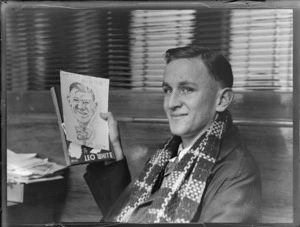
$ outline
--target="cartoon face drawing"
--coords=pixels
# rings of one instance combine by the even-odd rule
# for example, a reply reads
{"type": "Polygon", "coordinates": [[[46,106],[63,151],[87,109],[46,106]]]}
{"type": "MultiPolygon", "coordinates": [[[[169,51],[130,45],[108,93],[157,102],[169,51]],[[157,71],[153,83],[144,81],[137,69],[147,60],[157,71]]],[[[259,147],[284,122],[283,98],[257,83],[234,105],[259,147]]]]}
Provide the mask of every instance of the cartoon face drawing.
{"type": "Polygon", "coordinates": [[[70,94],[68,97],[68,101],[74,115],[78,122],[87,125],[94,115],[97,109],[97,103],[95,100],[95,96],[93,91],[89,88],[79,83],[72,83],[70,86],[70,94]]]}

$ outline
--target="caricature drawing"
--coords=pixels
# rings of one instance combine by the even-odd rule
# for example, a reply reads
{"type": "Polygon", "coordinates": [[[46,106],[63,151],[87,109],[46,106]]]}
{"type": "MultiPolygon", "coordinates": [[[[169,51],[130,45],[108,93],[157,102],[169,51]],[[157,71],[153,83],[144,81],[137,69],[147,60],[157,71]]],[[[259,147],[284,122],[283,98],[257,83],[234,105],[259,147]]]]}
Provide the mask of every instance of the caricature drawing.
{"type": "Polygon", "coordinates": [[[77,144],[80,145],[101,150],[109,150],[108,135],[108,131],[107,122],[100,117],[100,112],[107,111],[105,108],[105,93],[106,89],[95,82],[100,78],[92,78],[89,82],[85,82],[87,77],[81,77],[77,74],[62,72],[62,89],[63,93],[62,93],[64,105],[64,116],[66,131],[66,135],[68,140],[77,144]],[[95,86],[96,84],[100,86],[95,86]]]}
{"type": "Polygon", "coordinates": [[[71,93],[67,96],[68,102],[72,110],[72,112],[77,121],[78,121],[79,125],[75,127],[77,139],[83,142],[83,145],[86,145],[87,142],[91,137],[94,132],[93,128],[89,127],[89,123],[92,122],[93,117],[94,117],[97,110],[98,104],[95,99],[95,95],[92,89],[78,82],[75,82],[70,85],[69,92],[71,93]]]}

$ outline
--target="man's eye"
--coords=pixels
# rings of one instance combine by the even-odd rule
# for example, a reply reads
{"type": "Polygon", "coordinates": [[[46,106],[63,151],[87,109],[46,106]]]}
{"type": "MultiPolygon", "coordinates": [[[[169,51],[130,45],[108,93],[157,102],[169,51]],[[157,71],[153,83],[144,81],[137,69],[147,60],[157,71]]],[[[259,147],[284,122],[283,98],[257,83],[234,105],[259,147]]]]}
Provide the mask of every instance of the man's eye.
{"type": "Polygon", "coordinates": [[[187,94],[185,93],[190,93],[194,91],[195,90],[189,87],[183,87],[182,89],[181,87],[181,92],[187,94]]]}
{"type": "Polygon", "coordinates": [[[166,93],[171,93],[172,91],[172,89],[168,87],[163,87],[163,92],[166,93]]]}

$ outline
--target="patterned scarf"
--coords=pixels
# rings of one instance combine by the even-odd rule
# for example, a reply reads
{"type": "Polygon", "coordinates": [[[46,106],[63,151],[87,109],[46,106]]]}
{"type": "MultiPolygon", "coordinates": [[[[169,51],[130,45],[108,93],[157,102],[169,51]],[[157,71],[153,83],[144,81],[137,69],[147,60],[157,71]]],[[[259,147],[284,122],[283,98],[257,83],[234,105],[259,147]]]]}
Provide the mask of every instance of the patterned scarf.
{"type": "MultiPolygon", "coordinates": [[[[195,142],[191,148],[182,158],[177,164],[172,172],[164,180],[155,199],[149,207],[147,214],[144,220],[145,223],[157,223],[161,222],[178,223],[183,223],[190,222],[194,216],[201,202],[201,200],[206,184],[207,179],[219,153],[220,142],[224,133],[232,124],[231,116],[228,110],[218,114],[217,118],[203,135],[195,142]]],[[[115,219],[119,222],[128,222],[132,214],[137,207],[148,199],[151,195],[153,188],[158,177],[164,170],[174,151],[176,152],[181,141],[180,137],[174,135],[166,142],[162,148],[157,151],[147,164],[135,183],[132,190],[129,201],[115,219]]]]}

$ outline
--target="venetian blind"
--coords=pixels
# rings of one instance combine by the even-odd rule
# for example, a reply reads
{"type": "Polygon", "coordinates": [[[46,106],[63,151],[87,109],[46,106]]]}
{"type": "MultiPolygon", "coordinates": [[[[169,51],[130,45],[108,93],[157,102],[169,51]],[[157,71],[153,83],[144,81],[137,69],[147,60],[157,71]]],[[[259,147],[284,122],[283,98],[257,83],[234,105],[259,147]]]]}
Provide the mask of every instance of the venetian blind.
{"type": "Polygon", "coordinates": [[[130,34],[130,52],[131,74],[131,84],[133,89],[154,90],[161,89],[162,80],[165,63],[163,57],[165,51],[170,48],[191,44],[194,33],[195,17],[195,10],[136,10],[131,13],[130,34]]]}
{"type": "Polygon", "coordinates": [[[235,80],[234,87],[243,90],[268,89],[286,91],[291,91],[293,84],[293,63],[292,59],[293,45],[293,14],[292,10],[287,10],[279,9],[275,10],[269,9],[259,10],[232,10],[231,13],[229,57],[233,70],[235,80]]]}
{"type": "Polygon", "coordinates": [[[129,73],[128,56],[128,11],[90,10],[33,9],[17,10],[12,9],[6,13],[6,54],[5,58],[6,62],[6,70],[7,88],[10,90],[48,90],[51,86],[59,84],[59,70],[94,76],[107,78],[112,77],[112,83],[115,83],[115,76],[128,77],[129,73]]]}
{"type": "Polygon", "coordinates": [[[160,91],[164,65],[163,53],[169,48],[195,43],[223,52],[232,63],[235,80],[234,87],[238,89],[265,89],[292,90],[292,11],[279,9],[275,10],[243,9],[229,10],[105,10],[64,10],[26,9],[28,10],[13,10],[8,12],[6,18],[6,73],[8,89],[17,90],[45,90],[59,83],[59,69],[66,71],[111,79],[111,88],[154,90],[160,91]]]}
{"type": "Polygon", "coordinates": [[[228,58],[232,65],[234,77],[234,88],[237,90],[252,90],[256,89],[265,90],[269,90],[292,91],[293,81],[292,69],[293,65],[292,58],[293,36],[293,19],[292,10],[273,9],[263,10],[258,9],[254,10],[235,9],[234,10],[159,11],[151,10],[134,12],[130,30],[130,35],[137,37],[131,40],[131,65],[134,86],[136,89],[153,90],[159,90],[161,84],[164,64],[162,60],[162,54],[166,49],[192,43],[201,45],[221,52],[228,58]],[[171,32],[168,36],[164,34],[171,32]],[[171,15],[176,17],[171,19],[171,15]]]}

